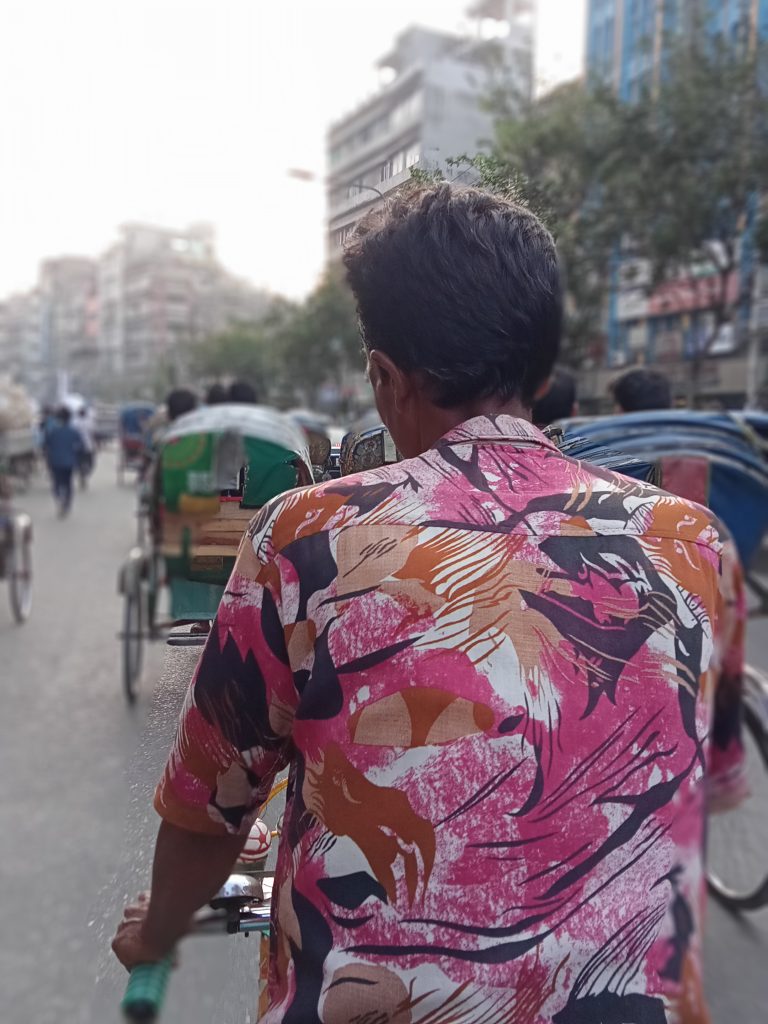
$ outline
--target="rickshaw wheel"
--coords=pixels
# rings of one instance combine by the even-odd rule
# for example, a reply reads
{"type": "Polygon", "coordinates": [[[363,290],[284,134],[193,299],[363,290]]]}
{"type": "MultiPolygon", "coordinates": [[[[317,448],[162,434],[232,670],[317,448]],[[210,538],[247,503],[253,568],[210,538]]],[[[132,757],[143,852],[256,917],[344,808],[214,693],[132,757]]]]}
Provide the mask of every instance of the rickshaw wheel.
{"type": "Polygon", "coordinates": [[[747,755],[747,771],[750,794],[738,807],[710,819],[707,858],[707,880],[710,892],[726,908],[734,912],[759,910],[768,904],[768,867],[765,860],[763,833],[768,797],[768,712],[766,708],[768,697],[768,681],[763,674],[748,666],[745,670],[745,696],[743,712],[743,734],[747,755]]]}
{"type": "Polygon", "coordinates": [[[14,620],[20,624],[26,622],[31,611],[32,601],[32,570],[31,539],[29,535],[25,535],[19,543],[12,543],[8,552],[6,564],[6,574],[9,582],[10,602],[14,620]]]}
{"type": "Polygon", "coordinates": [[[123,659],[123,685],[126,699],[129,704],[135,703],[137,692],[137,684],[141,671],[143,657],[142,612],[142,595],[139,580],[134,588],[127,590],[124,596],[122,649],[123,659]]]}

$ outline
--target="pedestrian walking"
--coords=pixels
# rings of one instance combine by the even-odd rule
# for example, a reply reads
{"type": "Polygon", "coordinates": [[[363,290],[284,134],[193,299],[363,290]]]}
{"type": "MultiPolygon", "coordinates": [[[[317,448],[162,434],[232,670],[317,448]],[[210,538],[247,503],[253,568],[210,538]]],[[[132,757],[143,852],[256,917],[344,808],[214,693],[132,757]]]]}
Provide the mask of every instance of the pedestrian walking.
{"type": "Polygon", "coordinates": [[[60,517],[65,517],[71,508],[72,498],[72,483],[73,473],[80,463],[83,450],[83,442],[80,434],[71,423],[72,416],[68,408],[62,406],[57,415],[57,423],[48,430],[45,439],[45,452],[52,479],[53,494],[58,507],[60,517]]]}
{"type": "Polygon", "coordinates": [[[73,426],[80,436],[82,447],[77,468],[80,476],[81,489],[86,489],[89,476],[93,471],[95,464],[95,453],[94,426],[92,414],[86,406],[82,406],[73,421],[73,426]]]}

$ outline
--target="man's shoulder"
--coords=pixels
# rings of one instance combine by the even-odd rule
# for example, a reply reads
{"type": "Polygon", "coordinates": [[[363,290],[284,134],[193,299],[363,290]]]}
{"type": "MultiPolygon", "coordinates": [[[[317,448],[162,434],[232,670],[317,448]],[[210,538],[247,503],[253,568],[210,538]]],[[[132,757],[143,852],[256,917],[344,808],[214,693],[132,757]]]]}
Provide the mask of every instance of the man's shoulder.
{"type": "Polygon", "coordinates": [[[350,475],[316,484],[287,491],[269,501],[252,519],[248,534],[257,550],[279,552],[292,543],[335,528],[345,522],[350,522],[362,512],[370,511],[395,493],[407,479],[407,472],[403,471],[404,462],[394,465],[350,475]]]}
{"type": "MultiPolygon", "coordinates": [[[[696,502],[674,494],[658,486],[626,476],[620,473],[582,462],[580,466],[595,494],[594,509],[609,505],[611,497],[620,504],[628,519],[622,530],[642,536],[664,538],[710,546],[719,549],[727,532],[712,510],[696,502]]],[[[608,520],[607,530],[612,529],[608,520]]]]}

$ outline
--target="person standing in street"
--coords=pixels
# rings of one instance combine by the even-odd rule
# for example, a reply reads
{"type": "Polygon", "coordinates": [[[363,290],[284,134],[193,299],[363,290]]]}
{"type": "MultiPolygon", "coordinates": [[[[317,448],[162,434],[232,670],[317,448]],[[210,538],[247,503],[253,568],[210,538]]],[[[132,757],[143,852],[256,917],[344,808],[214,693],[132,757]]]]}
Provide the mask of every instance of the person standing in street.
{"type": "Polygon", "coordinates": [[[74,419],[73,425],[81,437],[82,449],[78,465],[78,469],[82,490],[87,487],[88,478],[93,471],[95,463],[95,446],[92,415],[86,406],[82,406],[74,419]]]}
{"type": "Polygon", "coordinates": [[[45,439],[45,452],[52,480],[54,498],[58,506],[60,517],[65,517],[70,510],[73,496],[72,480],[75,469],[79,466],[84,448],[80,432],[71,423],[72,415],[68,408],[62,406],[57,415],[57,423],[48,430],[45,439]]]}

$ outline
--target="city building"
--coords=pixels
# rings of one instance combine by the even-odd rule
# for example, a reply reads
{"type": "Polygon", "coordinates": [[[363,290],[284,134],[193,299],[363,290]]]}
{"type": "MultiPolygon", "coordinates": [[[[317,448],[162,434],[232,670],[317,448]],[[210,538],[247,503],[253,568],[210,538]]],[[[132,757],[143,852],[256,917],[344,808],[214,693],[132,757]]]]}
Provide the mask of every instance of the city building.
{"type": "Polygon", "coordinates": [[[125,379],[138,384],[148,378],[161,360],[174,364],[181,358],[184,347],[199,338],[200,305],[212,288],[212,280],[218,269],[215,259],[212,228],[199,226],[180,231],[142,224],[131,223],[121,226],[119,240],[102,256],[100,278],[102,287],[100,308],[101,348],[113,368],[125,379]]]}
{"type": "Polygon", "coordinates": [[[132,223],[121,226],[119,240],[105,252],[99,261],[99,348],[105,367],[135,387],[145,386],[160,367],[170,383],[182,381],[187,375],[189,347],[233,323],[257,320],[264,315],[270,300],[267,294],[234,277],[222,268],[216,256],[214,230],[208,225],[194,225],[182,231],[145,224],[132,223]]]}
{"type": "Polygon", "coordinates": [[[447,162],[452,158],[483,151],[493,137],[493,118],[482,102],[502,75],[509,92],[527,99],[531,95],[533,79],[533,0],[481,0],[468,11],[477,24],[477,34],[471,38],[414,26],[405,30],[377,64],[388,79],[379,91],[330,127],[328,135],[328,252],[331,259],[338,258],[344,241],[358,219],[383,196],[409,179],[413,167],[452,174],[447,162]]]}
{"type": "Polygon", "coordinates": [[[37,286],[28,292],[12,295],[0,303],[0,367],[42,401],[53,401],[65,390],[113,398],[150,394],[160,378],[169,385],[189,379],[189,346],[237,323],[256,322],[264,316],[272,301],[271,295],[226,271],[217,260],[213,228],[197,224],[183,231],[132,222],[121,227],[118,240],[98,259],[82,256],[63,256],[42,261],[37,286]]]}
{"type": "Polygon", "coordinates": [[[36,288],[28,292],[13,294],[0,304],[0,365],[2,372],[10,375],[13,380],[23,385],[32,393],[39,394],[43,391],[46,372],[44,363],[42,342],[40,293],[36,288]]]}
{"type": "Polygon", "coordinates": [[[702,19],[708,31],[731,39],[746,31],[751,41],[768,37],[768,0],[632,0],[588,0],[586,56],[588,73],[613,85],[621,99],[630,101],[658,81],[664,62],[664,41],[675,33],[688,30],[698,16],[702,19]]]}
{"type": "MultiPolygon", "coordinates": [[[[587,368],[582,403],[588,412],[605,406],[608,383],[620,369],[647,362],[662,365],[678,394],[685,394],[690,360],[713,334],[713,320],[707,288],[715,283],[714,267],[706,265],[692,267],[687,278],[668,281],[653,289],[649,288],[648,269],[642,262],[618,265],[606,312],[606,347],[604,359],[587,368]]],[[[603,0],[588,0],[586,53],[588,77],[609,84],[623,101],[630,102],[657,85],[663,75],[668,40],[698,24],[712,34],[753,46],[759,40],[768,40],[768,0],[603,0]]],[[[742,311],[740,323],[725,325],[709,348],[703,371],[701,398],[732,407],[742,405],[749,391],[748,376],[764,372],[756,355],[760,335],[768,331],[768,310],[761,294],[766,274],[751,265],[755,252],[745,242],[739,267],[727,285],[734,299],[748,282],[753,281],[754,293],[742,311]]]]}
{"type": "Polygon", "coordinates": [[[40,270],[38,292],[40,299],[40,330],[39,353],[42,365],[41,381],[45,392],[55,394],[65,376],[79,386],[83,386],[92,376],[98,364],[97,271],[96,260],[83,256],[65,256],[43,260],[40,270]]]}

